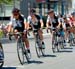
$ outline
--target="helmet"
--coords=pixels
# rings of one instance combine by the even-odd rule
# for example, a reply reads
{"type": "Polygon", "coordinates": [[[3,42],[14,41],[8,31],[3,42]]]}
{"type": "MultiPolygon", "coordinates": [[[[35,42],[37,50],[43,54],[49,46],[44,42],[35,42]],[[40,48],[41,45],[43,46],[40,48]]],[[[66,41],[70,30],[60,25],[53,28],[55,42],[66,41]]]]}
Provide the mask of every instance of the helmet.
{"type": "Polygon", "coordinates": [[[14,8],[12,11],[12,13],[19,13],[20,10],[18,8],[14,8]]]}
{"type": "Polygon", "coordinates": [[[51,8],[48,12],[48,14],[54,12],[53,8],[52,10],[51,8]]]}
{"type": "Polygon", "coordinates": [[[36,11],[33,7],[30,11],[30,13],[36,13],[36,11]]]}

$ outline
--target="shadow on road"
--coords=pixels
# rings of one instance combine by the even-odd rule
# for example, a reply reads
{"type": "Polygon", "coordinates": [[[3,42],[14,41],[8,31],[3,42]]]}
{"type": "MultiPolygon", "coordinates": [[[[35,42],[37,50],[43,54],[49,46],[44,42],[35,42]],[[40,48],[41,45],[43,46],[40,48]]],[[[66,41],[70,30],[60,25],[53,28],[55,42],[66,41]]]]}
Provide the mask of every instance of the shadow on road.
{"type": "Polygon", "coordinates": [[[70,53],[74,51],[66,50],[61,50],[63,51],[59,51],[59,53],[65,52],[70,53]]]}
{"type": "Polygon", "coordinates": [[[72,49],[74,48],[65,47],[67,48],[63,48],[66,49],[72,49]]]}
{"type": "Polygon", "coordinates": [[[1,68],[0,69],[16,69],[16,67],[3,67],[1,68]]]}
{"type": "Polygon", "coordinates": [[[44,55],[44,57],[56,57],[56,55],[44,55]]]}
{"type": "MultiPolygon", "coordinates": [[[[40,61],[37,61],[33,60],[28,63],[29,64],[33,64],[31,63],[38,64],[42,64],[44,62],[40,61]]],[[[27,63],[26,61],[25,63],[27,63]]]]}

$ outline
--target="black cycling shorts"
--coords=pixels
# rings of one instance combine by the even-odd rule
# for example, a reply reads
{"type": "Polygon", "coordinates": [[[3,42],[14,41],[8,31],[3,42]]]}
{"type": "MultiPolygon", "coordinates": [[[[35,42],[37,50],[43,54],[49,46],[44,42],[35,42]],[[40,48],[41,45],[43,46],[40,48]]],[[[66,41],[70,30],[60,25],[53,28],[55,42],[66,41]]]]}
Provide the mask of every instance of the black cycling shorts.
{"type": "Polygon", "coordinates": [[[20,27],[15,27],[14,30],[17,30],[19,32],[23,32],[24,30],[24,28],[20,27]]]}

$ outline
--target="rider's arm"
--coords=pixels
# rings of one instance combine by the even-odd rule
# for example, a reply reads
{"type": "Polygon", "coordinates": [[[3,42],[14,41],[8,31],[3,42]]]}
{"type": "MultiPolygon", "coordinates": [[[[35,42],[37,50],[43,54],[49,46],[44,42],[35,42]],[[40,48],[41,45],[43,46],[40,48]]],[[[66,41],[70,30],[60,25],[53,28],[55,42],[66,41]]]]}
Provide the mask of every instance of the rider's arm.
{"type": "Polygon", "coordinates": [[[24,26],[26,30],[27,28],[27,23],[25,18],[24,20],[24,26]]]}
{"type": "Polygon", "coordinates": [[[31,29],[30,24],[31,20],[31,16],[28,16],[26,24],[26,27],[28,30],[31,29]]]}
{"type": "Polygon", "coordinates": [[[50,24],[51,25],[50,21],[50,17],[48,17],[46,22],[46,26],[48,29],[50,24]]]}
{"type": "Polygon", "coordinates": [[[8,32],[11,32],[12,26],[11,21],[8,26],[8,32]]]}
{"type": "Polygon", "coordinates": [[[41,27],[42,29],[44,25],[44,24],[42,19],[40,19],[41,27]]]}
{"type": "Polygon", "coordinates": [[[13,16],[11,16],[10,21],[8,24],[8,32],[11,32],[13,20],[13,16]]]}
{"type": "MultiPolygon", "coordinates": [[[[61,28],[60,27],[62,23],[63,24],[63,22],[62,18],[58,18],[58,24],[57,28],[61,28]]],[[[63,25],[62,25],[62,26],[63,26],[63,25]]]]}

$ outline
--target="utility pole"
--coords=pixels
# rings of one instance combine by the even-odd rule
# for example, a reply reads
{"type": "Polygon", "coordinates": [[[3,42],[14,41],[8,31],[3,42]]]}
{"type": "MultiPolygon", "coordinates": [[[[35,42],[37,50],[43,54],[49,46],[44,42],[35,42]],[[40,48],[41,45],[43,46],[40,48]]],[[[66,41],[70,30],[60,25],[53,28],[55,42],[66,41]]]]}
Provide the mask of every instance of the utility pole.
{"type": "Polygon", "coordinates": [[[17,7],[16,6],[16,0],[13,0],[13,8],[17,7]]]}
{"type": "Polygon", "coordinates": [[[66,1],[62,0],[61,1],[61,12],[63,16],[64,14],[64,2],[66,1]]]}

